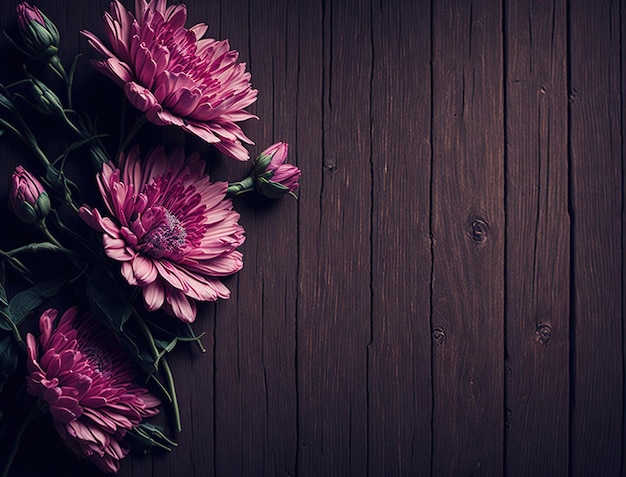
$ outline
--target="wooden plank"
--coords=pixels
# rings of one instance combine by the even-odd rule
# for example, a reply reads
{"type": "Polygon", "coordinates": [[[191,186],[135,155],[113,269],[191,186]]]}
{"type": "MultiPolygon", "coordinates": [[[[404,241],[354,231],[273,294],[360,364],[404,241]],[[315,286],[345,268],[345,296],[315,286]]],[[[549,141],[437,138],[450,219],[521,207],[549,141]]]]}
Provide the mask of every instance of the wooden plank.
{"type": "MultiPolygon", "coordinates": [[[[244,269],[232,283],[235,292],[230,302],[222,304],[217,318],[216,341],[215,475],[295,474],[296,433],[295,326],[295,300],[297,273],[297,204],[288,198],[275,205],[251,195],[236,200],[237,210],[241,212],[247,240],[242,249],[244,256],[244,269]]],[[[280,1],[256,5],[245,2],[226,2],[221,6],[220,35],[231,40],[231,47],[240,50],[240,59],[248,64],[254,87],[259,90],[258,101],[249,109],[261,119],[245,122],[245,131],[257,144],[250,148],[252,158],[276,140],[290,141],[294,139],[295,93],[297,58],[294,54],[286,55],[287,44],[296,45],[292,9],[280,1]]],[[[234,164],[231,160],[226,169],[231,177],[247,174],[250,164],[234,164]]],[[[208,14],[211,7],[205,4],[208,14]]]]}
{"type": "Polygon", "coordinates": [[[507,349],[506,372],[506,432],[505,436],[506,474],[512,476],[539,475],[566,475],[568,467],[569,393],[569,269],[570,247],[568,210],[567,87],[565,1],[557,0],[552,2],[510,1],[506,3],[505,33],[506,37],[506,137],[507,141],[506,214],[507,223],[506,238],[506,341],[507,349]]]}
{"type": "Polygon", "coordinates": [[[433,475],[500,475],[503,469],[503,364],[504,340],[503,319],[504,297],[504,196],[503,83],[502,4],[495,1],[475,1],[462,4],[455,2],[433,2],[433,104],[432,231],[433,269],[432,284],[433,380],[433,475]]]}
{"type": "Polygon", "coordinates": [[[431,431],[432,385],[430,355],[429,293],[430,285],[429,191],[431,154],[430,141],[430,2],[411,2],[393,1],[373,4],[373,29],[372,34],[373,64],[371,90],[372,117],[371,132],[372,153],[369,159],[373,180],[373,203],[372,338],[368,347],[369,475],[431,475],[431,431]]]}
{"type": "Polygon", "coordinates": [[[623,432],[623,354],[622,265],[622,187],[623,155],[621,133],[622,110],[620,56],[620,4],[608,1],[589,2],[571,0],[569,14],[571,76],[570,81],[571,214],[573,239],[573,302],[574,322],[571,435],[571,472],[573,476],[600,475],[620,475],[623,432]]]}
{"type": "MultiPolygon", "coordinates": [[[[621,100],[622,104],[621,127],[621,136],[622,158],[626,149],[626,123],[623,108],[623,101],[626,96],[626,82],[624,76],[624,71],[626,71],[626,37],[622,34],[620,35],[621,41],[620,47],[621,57],[621,71],[620,75],[621,83],[621,100]]],[[[622,227],[622,320],[624,320],[626,309],[626,278],[626,259],[624,256],[624,250],[626,250],[626,207],[622,206],[621,223],[622,227]]],[[[622,437],[621,464],[622,472],[626,467],[626,428],[626,403],[623,409],[622,426],[622,437]]],[[[622,204],[626,203],[626,175],[624,172],[624,161],[622,160],[622,179],[621,184],[622,196],[622,204]]],[[[623,32],[626,28],[626,8],[620,8],[621,15],[620,32],[623,32]]],[[[626,352],[622,348],[622,365],[626,370],[626,352]]],[[[626,326],[622,326],[623,337],[622,346],[626,345],[626,326]]],[[[622,393],[626,398],[626,378],[622,384],[622,393]]]]}
{"type": "Polygon", "coordinates": [[[305,151],[309,158],[300,201],[300,269],[298,311],[298,423],[299,429],[298,476],[321,475],[363,476],[367,470],[367,347],[371,331],[371,213],[370,122],[369,101],[371,90],[367,79],[371,73],[371,23],[369,2],[354,0],[303,5],[300,27],[301,38],[298,131],[299,150],[305,151]]]}

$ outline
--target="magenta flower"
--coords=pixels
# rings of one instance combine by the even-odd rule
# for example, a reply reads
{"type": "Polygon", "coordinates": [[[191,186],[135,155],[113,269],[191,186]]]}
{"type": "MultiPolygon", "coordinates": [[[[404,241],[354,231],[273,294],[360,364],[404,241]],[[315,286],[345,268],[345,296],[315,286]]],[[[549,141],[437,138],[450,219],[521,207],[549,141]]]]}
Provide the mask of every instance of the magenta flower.
{"type": "Polygon", "coordinates": [[[246,160],[250,157],[242,142],[253,144],[235,122],[257,117],[243,109],[256,101],[257,91],[251,88],[250,74],[246,72],[244,63],[237,63],[238,53],[230,50],[228,41],[218,41],[210,38],[202,39],[208,27],[202,23],[186,29],[186,8],[185,4],[166,6],[166,0],[135,0],[135,15],[125,9],[119,1],[115,0],[111,2],[111,12],[104,14],[105,27],[111,50],[91,32],[81,31],[93,48],[106,58],[102,61],[94,62],[95,67],[123,87],[129,101],[156,125],[175,125],[214,145],[224,153],[239,160],[246,160]]]}
{"type": "Polygon", "coordinates": [[[288,152],[288,144],[280,142],[269,147],[265,150],[255,159],[252,176],[255,180],[255,188],[262,194],[271,198],[279,198],[289,193],[293,195],[299,186],[298,182],[301,172],[298,167],[285,163],[288,152]]]}
{"type": "Polygon", "coordinates": [[[32,224],[41,223],[48,214],[51,208],[50,198],[41,183],[29,172],[22,166],[17,166],[12,175],[9,192],[9,207],[16,215],[19,219],[28,224],[32,224]]]}
{"type": "Polygon", "coordinates": [[[46,310],[39,320],[40,334],[38,342],[30,332],[26,338],[28,351],[27,370],[27,389],[30,394],[41,398],[48,404],[56,429],[64,442],[74,453],[87,458],[105,472],[117,472],[120,460],[130,451],[123,438],[128,431],[139,425],[144,418],[157,414],[160,401],[145,389],[132,382],[138,377],[113,334],[101,325],[89,314],[79,313],[77,308],[70,308],[63,315],[54,329],[57,311],[53,309],[46,310]]]}
{"type": "Polygon", "coordinates": [[[52,21],[47,18],[36,6],[32,6],[26,2],[22,2],[17,7],[17,17],[20,33],[23,43],[20,47],[21,50],[33,59],[48,59],[57,55],[60,38],[58,30],[52,21]]]}
{"type": "Polygon", "coordinates": [[[32,21],[38,22],[41,26],[45,26],[45,20],[40,10],[36,6],[32,6],[26,2],[23,2],[17,6],[17,15],[18,23],[21,29],[25,29],[28,28],[28,24],[32,21]]]}
{"type": "Polygon", "coordinates": [[[128,283],[142,288],[144,301],[150,311],[161,308],[185,322],[194,322],[196,314],[195,301],[212,301],[230,296],[230,292],[218,278],[238,272],[243,267],[242,254],[235,249],[244,242],[244,229],[238,224],[239,214],[232,210],[232,201],[225,198],[227,184],[223,182],[213,183],[204,172],[205,164],[196,153],[186,159],[181,149],[168,156],[162,147],[152,150],[142,163],[139,157],[139,149],[136,147],[125,156],[121,156],[119,170],[106,163],[98,178],[100,191],[111,217],[103,217],[98,210],[84,206],[80,208],[81,217],[93,228],[102,232],[105,251],[110,258],[122,262],[121,271],[128,283]]]}

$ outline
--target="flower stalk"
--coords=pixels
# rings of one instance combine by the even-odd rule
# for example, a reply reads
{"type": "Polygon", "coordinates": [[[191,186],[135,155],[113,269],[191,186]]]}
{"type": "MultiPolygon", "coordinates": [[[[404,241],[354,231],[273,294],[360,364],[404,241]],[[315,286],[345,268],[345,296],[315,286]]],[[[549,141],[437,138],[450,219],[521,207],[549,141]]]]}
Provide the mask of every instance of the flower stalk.
{"type": "Polygon", "coordinates": [[[175,429],[176,432],[181,432],[182,428],[178,401],[172,372],[165,356],[158,351],[152,333],[141,316],[133,306],[133,314],[140,329],[147,342],[155,360],[155,365],[158,366],[161,362],[166,382],[166,386],[165,390],[172,409],[174,421],[175,429]]]}

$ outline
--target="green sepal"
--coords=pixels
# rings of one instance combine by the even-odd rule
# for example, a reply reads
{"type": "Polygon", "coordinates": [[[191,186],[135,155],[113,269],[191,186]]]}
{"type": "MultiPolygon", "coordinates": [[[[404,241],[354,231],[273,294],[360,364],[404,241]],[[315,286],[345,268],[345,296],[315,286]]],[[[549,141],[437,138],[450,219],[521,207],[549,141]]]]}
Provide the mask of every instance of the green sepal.
{"type": "Polygon", "coordinates": [[[145,422],[143,422],[129,430],[126,435],[125,439],[135,451],[139,452],[145,455],[156,449],[170,451],[177,446],[176,442],[168,438],[164,433],[162,427],[145,422]]]}

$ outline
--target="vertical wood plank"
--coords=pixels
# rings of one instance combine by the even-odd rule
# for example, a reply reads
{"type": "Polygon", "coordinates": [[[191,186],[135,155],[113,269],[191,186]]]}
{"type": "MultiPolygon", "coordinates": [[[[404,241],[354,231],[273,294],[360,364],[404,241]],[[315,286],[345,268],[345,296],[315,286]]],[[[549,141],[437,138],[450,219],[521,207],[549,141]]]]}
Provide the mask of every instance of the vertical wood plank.
{"type": "Polygon", "coordinates": [[[507,223],[506,240],[506,330],[507,334],[506,389],[507,421],[505,447],[507,475],[566,475],[568,467],[569,389],[569,245],[568,194],[566,12],[565,1],[557,0],[552,2],[510,1],[506,3],[505,33],[506,37],[506,137],[507,141],[506,214],[507,223]]]}
{"type": "Polygon", "coordinates": [[[500,475],[503,469],[503,358],[504,346],[503,313],[504,244],[503,183],[504,179],[502,17],[501,1],[471,1],[463,4],[445,1],[433,3],[433,142],[432,197],[433,273],[432,284],[433,381],[433,475],[500,475]]]}
{"type": "Polygon", "coordinates": [[[571,77],[570,82],[571,211],[573,242],[573,309],[575,321],[573,350],[574,370],[572,387],[571,470],[573,476],[599,474],[608,476],[621,475],[623,400],[623,355],[622,264],[622,188],[623,157],[621,133],[622,113],[620,55],[620,3],[606,1],[590,2],[571,0],[569,15],[571,77]]]}
{"type": "MultiPolygon", "coordinates": [[[[295,475],[297,446],[296,343],[297,243],[297,224],[298,202],[289,197],[277,201],[263,200],[253,196],[248,198],[252,208],[245,213],[253,220],[250,261],[246,271],[249,275],[247,283],[239,282],[247,290],[256,290],[259,296],[249,306],[248,320],[261,320],[262,353],[257,357],[259,370],[262,374],[264,396],[255,396],[256,401],[262,397],[266,401],[265,433],[252,445],[264,448],[263,467],[251,465],[243,474],[250,475],[261,472],[265,475],[295,475]]],[[[296,124],[294,120],[297,114],[298,36],[298,3],[277,0],[270,2],[250,2],[250,69],[255,87],[260,90],[256,105],[256,112],[260,120],[249,124],[249,130],[256,143],[253,157],[276,141],[283,141],[290,144],[289,163],[298,163],[296,124]]]]}
{"type": "Polygon", "coordinates": [[[369,475],[430,475],[432,386],[430,356],[429,302],[431,265],[429,227],[430,198],[429,193],[431,153],[430,146],[430,2],[392,2],[374,2],[372,9],[373,21],[372,41],[373,59],[371,94],[372,115],[371,136],[372,148],[370,162],[373,176],[373,267],[372,340],[368,348],[369,444],[368,449],[369,475]]]}
{"type": "Polygon", "coordinates": [[[367,350],[371,326],[371,211],[370,126],[369,110],[371,61],[370,32],[370,2],[355,1],[323,1],[320,9],[307,6],[301,18],[302,40],[300,83],[301,112],[298,116],[298,143],[309,158],[307,176],[303,181],[300,199],[300,269],[298,315],[298,380],[300,444],[298,458],[298,475],[326,475],[361,476],[367,473],[367,413],[366,384],[367,350]],[[321,92],[301,89],[306,84],[315,88],[321,79],[321,92]],[[321,61],[313,40],[323,47],[321,61]],[[313,30],[321,26],[322,38],[313,30]],[[313,57],[303,56],[313,47],[313,57]],[[322,151],[316,142],[321,139],[322,151]],[[313,99],[305,98],[313,92],[313,99]]]}
{"type": "MultiPolygon", "coordinates": [[[[295,472],[295,389],[294,339],[295,289],[288,285],[295,283],[296,250],[295,245],[295,204],[280,203],[271,214],[268,201],[258,201],[257,197],[236,198],[236,207],[242,214],[241,223],[245,226],[247,241],[241,249],[244,255],[244,269],[231,281],[232,299],[220,304],[216,325],[215,475],[289,474],[295,472]],[[276,209],[284,210],[285,220],[276,221],[276,209]],[[273,245],[283,252],[278,255],[272,253],[273,245]]],[[[245,1],[223,3],[220,10],[220,37],[229,39],[232,48],[237,49],[252,75],[253,86],[259,90],[258,101],[249,109],[261,118],[245,122],[244,130],[258,144],[249,148],[252,159],[273,141],[272,128],[276,120],[273,115],[283,115],[284,104],[274,99],[274,89],[284,88],[285,58],[281,56],[282,64],[275,85],[273,57],[284,51],[284,43],[292,39],[285,36],[284,16],[277,17],[276,11],[286,12],[285,1],[267,2],[262,8],[245,1]]],[[[225,167],[230,177],[242,177],[249,172],[250,164],[235,164],[231,162],[225,167]]]]}
{"type": "MultiPolygon", "coordinates": [[[[624,154],[626,150],[626,117],[624,113],[624,100],[626,97],[626,37],[623,33],[626,28],[626,9],[622,3],[620,10],[620,33],[621,42],[620,46],[621,58],[621,68],[620,72],[621,90],[621,96],[620,100],[621,106],[621,137],[622,159],[621,202],[622,201],[621,227],[622,239],[621,243],[622,249],[621,259],[622,261],[622,300],[621,304],[622,308],[622,365],[624,370],[626,370],[626,351],[623,346],[626,346],[626,326],[624,323],[626,312],[626,258],[624,254],[626,247],[626,172],[624,169],[624,154]]],[[[622,410],[622,434],[621,465],[622,473],[626,467],[626,402],[622,410]]],[[[622,394],[626,399],[626,377],[622,385],[622,394]]]]}

